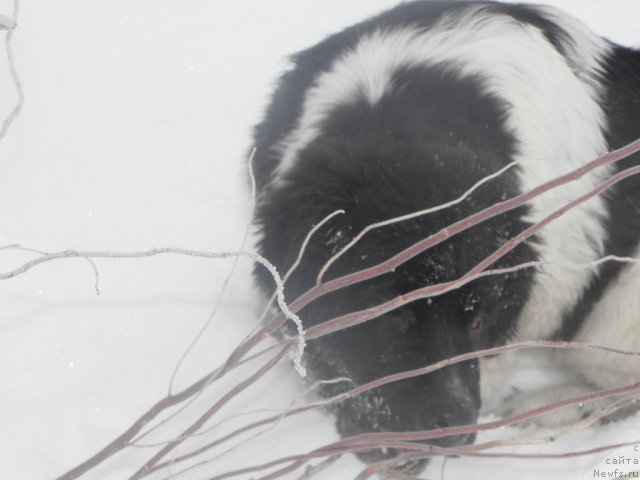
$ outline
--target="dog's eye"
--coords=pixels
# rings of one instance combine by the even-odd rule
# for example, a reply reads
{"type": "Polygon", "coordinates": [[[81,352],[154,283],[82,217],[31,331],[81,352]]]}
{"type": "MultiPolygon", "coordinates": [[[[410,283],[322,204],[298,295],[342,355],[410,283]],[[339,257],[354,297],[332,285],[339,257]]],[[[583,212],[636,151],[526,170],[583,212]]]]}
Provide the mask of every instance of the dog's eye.
{"type": "Polygon", "coordinates": [[[472,321],[469,326],[473,330],[477,330],[481,328],[482,322],[482,316],[480,315],[475,315],[472,321]]]}

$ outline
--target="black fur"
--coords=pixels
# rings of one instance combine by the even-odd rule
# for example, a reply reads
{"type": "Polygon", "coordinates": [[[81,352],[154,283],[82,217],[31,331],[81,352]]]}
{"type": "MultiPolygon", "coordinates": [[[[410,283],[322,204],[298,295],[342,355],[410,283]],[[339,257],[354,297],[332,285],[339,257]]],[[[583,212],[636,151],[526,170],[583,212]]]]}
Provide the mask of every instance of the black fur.
{"type": "MultiPolygon", "coordinates": [[[[416,25],[427,28],[446,13],[473,3],[490,12],[537,26],[556,49],[563,54],[561,39],[569,40],[564,30],[539,14],[534,7],[483,2],[419,1],[403,5],[349,28],[292,57],[294,67],[282,77],[263,121],[255,128],[255,169],[259,194],[254,224],[259,228],[258,251],[284,272],[291,266],[309,229],[338,208],[347,212],[332,219],[313,237],[301,264],[287,283],[286,296],[290,301],[311,288],[321,267],[335,252],[369,224],[453,200],[479,180],[510,163],[518,143],[505,126],[505,103],[487,94],[480,79],[460,75],[455,65],[443,63],[432,67],[406,67],[394,74],[393,88],[374,106],[359,98],[332,109],[317,138],[299,152],[295,164],[278,179],[273,178],[281,156],[276,146],[295,126],[306,94],[319,74],[366,33],[382,27],[416,25]]],[[[386,375],[419,367],[462,353],[507,342],[533,283],[533,270],[521,270],[513,274],[484,278],[453,292],[414,302],[367,323],[309,342],[305,362],[315,378],[349,377],[358,385],[386,375]]],[[[339,433],[344,436],[374,431],[410,431],[475,422],[480,404],[477,361],[470,361],[415,379],[394,383],[341,403],[334,408],[339,433]]],[[[403,264],[392,273],[342,289],[315,302],[299,312],[306,328],[346,313],[374,306],[418,288],[458,278],[526,227],[524,206],[478,225],[403,264]]],[[[329,270],[327,280],[377,264],[459,219],[521,192],[516,168],[489,182],[457,206],[370,232],[329,270]]],[[[640,106],[637,73],[640,67],[638,53],[617,47],[607,66],[608,110],[610,117],[609,145],[616,148],[638,136],[640,106]]],[[[628,211],[640,207],[640,180],[633,177],[608,193],[608,249],[625,256],[637,245],[640,215],[620,230],[628,211]]],[[[557,338],[568,338],[578,329],[581,319],[621,269],[617,263],[604,267],[581,303],[558,329],[557,338]]],[[[493,266],[500,267],[537,259],[533,248],[525,242],[493,266]]],[[[274,287],[271,278],[260,269],[255,269],[257,284],[268,295],[274,287]]],[[[433,443],[451,445],[473,441],[473,435],[439,440],[433,443]]],[[[354,385],[337,384],[324,388],[323,395],[335,394],[354,385]]],[[[378,459],[382,454],[371,452],[364,459],[378,459]]],[[[637,156],[624,164],[637,162],[637,156]]]]}
{"type": "MultiPolygon", "coordinates": [[[[605,68],[604,83],[607,89],[605,111],[607,112],[609,128],[605,135],[610,149],[618,149],[640,137],[640,52],[616,46],[605,68]]],[[[633,176],[624,180],[603,194],[607,203],[608,217],[605,221],[605,229],[607,236],[605,243],[605,253],[623,257],[632,256],[640,235],[640,176],[633,176]]],[[[578,331],[584,318],[606,291],[625,266],[624,263],[612,262],[603,265],[590,286],[584,293],[582,299],[573,311],[566,315],[563,322],[554,337],[559,340],[571,340],[578,331]]],[[[615,164],[614,169],[615,174],[640,162],[640,154],[635,154],[615,164]]]]}

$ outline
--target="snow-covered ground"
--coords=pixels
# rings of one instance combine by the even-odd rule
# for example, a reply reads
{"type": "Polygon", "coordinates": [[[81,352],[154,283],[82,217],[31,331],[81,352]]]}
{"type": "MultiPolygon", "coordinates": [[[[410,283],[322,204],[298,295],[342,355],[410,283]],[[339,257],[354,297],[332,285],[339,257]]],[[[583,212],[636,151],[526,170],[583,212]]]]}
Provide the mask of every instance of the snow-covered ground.
{"type": "MultiPolygon", "coordinates": [[[[239,249],[250,212],[244,162],[250,145],[250,128],[259,117],[285,55],[319,41],[324,35],[397,3],[393,0],[96,0],[22,1],[12,47],[27,98],[23,111],[0,146],[0,246],[15,244],[48,251],[77,250],[130,251],[169,246],[213,252],[239,249]]],[[[0,285],[0,479],[50,479],[62,474],[106,445],[167,392],[176,365],[208,318],[233,261],[166,255],[143,259],[97,260],[100,295],[96,295],[94,269],[84,258],[48,262],[0,285]]],[[[257,303],[249,279],[250,262],[242,259],[216,316],[177,372],[172,391],[177,391],[219,364],[234,345],[254,327],[257,303]]],[[[175,478],[197,480],[292,453],[302,453],[336,439],[330,417],[315,413],[282,424],[252,444],[175,478]]],[[[448,459],[443,479],[581,479],[586,470],[605,456],[601,455],[564,460],[448,459]]],[[[640,3],[623,0],[596,1],[550,1],[581,18],[595,30],[623,44],[640,44],[637,31],[640,3]]],[[[285,363],[267,380],[248,390],[233,407],[221,411],[220,418],[263,408],[284,408],[303,391],[303,384],[285,363]]],[[[560,452],[631,440],[640,436],[640,418],[585,431],[558,443],[509,451],[560,452]]],[[[84,476],[96,479],[127,479],[155,450],[135,447],[84,476]]],[[[168,439],[215,398],[218,386],[208,391],[188,413],[141,443],[148,444],[168,439]]],[[[5,57],[0,56],[0,117],[4,119],[17,100],[5,57]]],[[[317,477],[329,479],[352,479],[363,466],[348,455],[317,477]]],[[[0,272],[8,271],[37,256],[30,252],[0,249],[0,272]]],[[[532,428],[483,433],[479,440],[546,433],[532,428]]],[[[440,478],[440,459],[422,475],[426,478],[440,478]]],[[[13,1],[0,0],[0,14],[11,16],[13,1]]],[[[196,441],[217,438],[224,424],[196,441]]],[[[178,466],[151,478],[167,478],[178,466]]]]}

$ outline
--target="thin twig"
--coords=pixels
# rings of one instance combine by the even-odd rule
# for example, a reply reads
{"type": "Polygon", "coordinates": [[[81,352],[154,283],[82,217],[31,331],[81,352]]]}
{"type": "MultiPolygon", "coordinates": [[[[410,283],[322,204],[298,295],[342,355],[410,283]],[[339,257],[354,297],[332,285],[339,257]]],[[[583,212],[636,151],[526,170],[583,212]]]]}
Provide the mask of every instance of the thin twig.
{"type": "MultiPolygon", "coordinates": [[[[592,454],[638,443],[638,440],[601,446],[586,450],[575,451],[555,454],[538,454],[502,452],[498,453],[469,451],[459,448],[446,448],[428,444],[414,443],[403,441],[390,441],[380,444],[337,445],[332,448],[314,450],[306,454],[292,455],[258,465],[250,466],[220,474],[209,478],[209,480],[224,480],[246,474],[262,471],[283,464],[297,465],[296,468],[313,459],[340,454],[361,452],[379,448],[383,446],[396,449],[420,451],[430,455],[436,454],[441,455],[498,458],[541,459],[565,459],[592,454]]],[[[421,457],[414,455],[408,455],[401,460],[414,460],[421,457]]],[[[361,478],[368,478],[379,471],[370,471],[371,467],[364,470],[369,472],[368,476],[361,478]]],[[[388,468],[395,464],[396,458],[383,467],[388,468]]],[[[269,478],[277,478],[273,476],[269,478]]]]}
{"type": "Polygon", "coordinates": [[[338,460],[341,458],[341,455],[335,455],[325,459],[321,462],[313,466],[308,466],[303,474],[296,480],[309,480],[313,477],[329,468],[331,466],[338,460]]]}
{"type": "MultiPolygon", "coordinates": [[[[309,242],[315,233],[330,220],[336,216],[345,213],[343,209],[339,209],[326,216],[309,230],[299,249],[297,258],[282,278],[284,285],[299,266],[304,255],[309,242]]],[[[255,334],[266,317],[275,298],[276,293],[274,292],[266,303],[261,314],[258,319],[256,328],[251,332],[247,336],[242,342],[248,340],[251,336],[255,334]]],[[[302,334],[298,329],[298,337],[302,334]]]]}
{"type": "MultiPolygon", "coordinates": [[[[0,272],[0,280],[9,279],[25,273],[36,266],[51,261],[63,259],[80,257],[87,258],[142,258],[166,254],[174,254],[215,259],[235,257],[243,257],[248,258],[260,264],[269,271],[276,284],[276,296],[278,305],[282,313],[295,324],[301,335],[304,331],[301,321],[297,315],[291,311],[284,298],[284,285],[276,267],[263,257],[253,252],[247,251],[208,252],[171,247],[165,247],[141,251],[127,252],[86,251],[70,250],[44,255],[7,272],[0,272]]],[[[301,376],[306,376],[306,370],[302,364],[301,358],[305,346],[304,337],[300,335],[297,352],[294,362],[296,369],[301,376]]]]}
{"type": "Polygon", "coordinates": [[[440,472],[440,480],[444,480],[447,461],[449,457],[445,456],[444,455],[443,459],[440,472]]]}
{"type": "MultiPolygon", "coordinates": [[[[515,272],[523,269],[539,267],[550,263],[545,261],[531,261],[508,267],[486,270],[481,270],[480,268],[496,261],[495,259],[508,253],[515,245],[505,245],[481,262],[475,267],[460,278],[451,281],[420,288],[394,298],[384,303],[361,310],[339,316],[308,329],[306,333],[307,340],[311,340],[334,332],[355,326],[394,310],[402,306],[421,299],[430,298],[448,293],[476,280],[489,276],[502,275],[515,272]]],[[[607,255],[591,262],[584,263],[554,262],[554,264],[572,268],[591,268],[610,261],[615,261],[623,263],[640,263],[640,259],[632,257],[622,257],[615,255],[607,255]]]]}
{"type": "Polygon", "coordinates": [[[18,101],[16,105],[4,121],[0,130],[0,141],[4,138],[8,132],[9,128],[20,113],[24,105],[25,97],[23,87],[16,68],[14,55],[12,45],[13,34],[17,26],[17,22],[19,10],[19,0],[14,0],[14,5],[12,18],[3,17],[0,23],[0,29],[5,28],[7,31],[5,38],[5,44],[9,70],[18,94],[18,101]]]}
{"type": "MultiPolygon", "coordinates": [[[[632,352],[590,344],[563,342],[539,341],[526,341],[474,352],[449,358],[425,367],[409,371],[402,372],[377,379],[330,398],[293,409],[282,415],[273,416],[243,427],[199,448],[174,459],[172,464],[182,462],[201,454],[219,445],[240,434],[261,426],[278,421],[283,417],[293,416],[320,407],[324,407],[337,403],[365,392],[391,383],[431,373],[449,366],[476,358],[481,358],[518,350],[538,347],[543,348],[568,349],[592,349],[629,356],[640,356],[640,352],[632,352]]],[[[452,427],[424,432],[414,432],[410,434],[419,437],[409,439],[414,440],[430,439],[475,432],[476,424],[460,427],[452,427]]],[[[510,417],[514,420],[508,419],[484,424],[486,429],[499,428],[546,412],[535,409],[520,416],[510,417]]],[[[595,392],[577,398],[573,404],[620,394],[620,389],[614,389],[595,392]]],[[[342,441],[360,443],[370,440],[368,436],[358,436],[349,438],[342,441]]],[[[549,405],[549,411],[556,409],[572,403],[568,400],[549,405]]],[[[169,465],[170,461],[156,465],[149,473],[169,465]]],[[[198,463],[197,466],[208,464],[218,458],[217,456],[198,463]]],[[[377,435],[393,435],[388,432],[383,434],[369,434],[375,439],[377,435]]],[[[410,438],[401,437],[404,441],[410,438]]]]}
{"type": "MultiPolygon", "coordinates": [[[[218,428],[223,424],[238,417],[263,412],[279,412],[273,417],[275,419],[268,428],[258,432],[221,452],[208,461],[212,462],[262,436],[277,427],[282,420],[288,417],[300,399],[305,397],[322,385],[333,384],[344,382],[355,383],[351,379],[340,377],[330,380],[320,380],[315,382],[298,395],[292,400],[287,408],[283,409],[263,409],[245,413],[235,414],[220,421],[206,429],[203,429],[186,437],[181,437],[181,440],[204,435],[218,428]]],[[[186,458],[180,457],[156,465],[149,473],[164,468],[193,457],[198,453],[190,452],[186,458]]],[[[142,448],[149,448],[165,446],[175,440],[176,436],[170,440],[144,445],[131,445],[142,448]]],[[[214,444],[218,445],[224,442],[217,442],[214,444]]],[[[206,451],[213,447],[207,447],[206,451]]]]}
{"type": "MultiPolygon", "coordinates": [[[[9,272],[0,273],[0,279],[12,278],[26,272],[36,266],[49,261],[67,258],[81,257],[98,258],[140,258],[169,253],[208,258],[224,258],[234,256],[248,257],[264,266],[270,272],[278,286],[278,303],[280,307],[284,307],[283,313],[289,316],[291,313],[284,299],[283,286],[281,279],[274,266],[264,258],[252,252],[231,252],[211,253],[175,248],[160,248],[137,252],[90,252],[68,251],[52,254],[35,259],[9,272]]],[[[179,393],[165,397],[154,405],[123,433],[94,455],[69,471],[60,476],[58,480],[71,480],[77,478],[130,444],[130,442],[149,422],[163,411],[172,406],[183,402],[197,393],[219,375],[225,371],[224,366],[213,371],[179,393]]],[[[291,320],[301,322],[294,313],[291,320]]],[[[283,355],[288,347],[281,350],[283,355]]]]}
{"type": "MultiPolygon", "coordinates": [[[[174,369],[169,382],[168,395],[172,394],[174,382],[179,370],[189,354],[202,337],[211,324],[219,309],[231,279],[235,273],[240,256],[234,257],[232,265],[218,293],[214,306],[205,323],[184,352],[178,361],[174,369]]],[[[248,166],[251,188],[251,213],[255,207],[256,185],[253,169],[253,161],[256,151],[253,147],[248,160],[248,166]]],[[[246,223],[239,250],[245,250],[249,234],[251,223],[246,223]]],[[[206,388],[206,384],[202,389],[206,388]]]]}
{"type": "Polygon", "coordinates": [[[339,209],[334,211],[325,217],[310,230],[305,238],[301,247],[298,255],[295,261],[287,272],[283,278],[283,281],[286,282],[294,271],[298,268],[302,259],[308,244],[313,235],[323,226],[331,219],[340,214],[344,214],[346,210],[339,209]]]}
{"type": "MultiPolygon", "coordinates": [[[[0,246],[0,251],[5,250],[17,250],[29,252],[38,254],[42,256],[50,255],[52,253],[49,252],[33,248],[23,246],[19,244],[12,244],[8,245],[0,246]]],[[[92,268],[94,275],[95,280],[94,283],[94,288],[97,295],[100,295],[100,290],[99,286],[100,282],[100,275],[96,265],[94,261],[90,257],[79,255],[83,258],[89,263],[92,268]]]]}
{"type": "MultiPolygon", "coordinates": [[[[594,345],[560,342],[528,341],[471,353],[445,360],[429,367],[382,378],[335,397],[287,412],[286,416],[296,414],[310,409],[328,405],[356,395],[370,389],[375,388],[396,381],[428,373],[455,363],[523,348],[541,347],[554,348],[591,348],[626,355],[638,355],[638,353],[594,345]]],[[[126,432],[99,453],[94,461],[100,462],[128,444],[126,438],[132,438],[139,429],[157,415],[161,411],[179,402],[200,390],[205,383],[210,383],[211,379],[218,375],[218,369],[192,386],[187,390],[173,397],[168,397],[154,406],[144,415],[126,432]]],[[[175,462],[182,461],[201,453],[239,434],[280,419],[283,415],[279,415],[255,423],[234,432],[195,451],[177,458],[175,462]]],[[[625,261],[636,261],[636,259],[615,257],[625,261]]],[[[281,342],[278,346],[285,346],[286,342],[281,342]]],[[[74,476],[64,477],[63,478],[77,478],[74,476]]],[[[264,353],[272,348],[268,348],[264,353]]]]}
{"type": "Polygon", "coordinates": [[[517,162],[512,162],[498,171],[485,177],[476,183],[456,199],[436,206],[414,212],[371,224],[367,226],[347,244],[328,260],[321,269],[317,277],[316,284],[320,284],[323,278],[330,267],[334,263],[366,235],[369,231],[386,226],[402,222],[449,208],[460,203],[470,196],[477,189],[489,181],[499,176],[517,164],[517,162]]]}
{"type": "Polygon", "coordinates": [[[204,426],[208,420],[233,398],[238,394],[253,384],[259,379],[263,377],[265,373],[273,368],[284,356],[287,350],[286,347],[280,351],[252,375],[243,381],[239,383],[212,406],[185,430],[181,435],[161,449],[154,455],[139,469],[130,477],[130,480],[136,480],[142,478],[163,458],[177,447],[187,438],[204,426]]]}
{"type": "Polygon", "coordinates": [[[589,416],[574,423],[553,434],[542,437],[497,440],[478,444],[466,445],[462,448],[475,451],[507,446],[530,445],[536,445],[555,442],[559,439],[570,435],[580,430],[584,430],[604,418],[616,412],[639,402],[639,400],[636,396],[631,398],[624,398],[613,402],[603,408],[593,412],[589,416]]]}
{"type": "MultiPolygon", "coordinates": [[[[255,429],[261,426],[270,425],[269,427],[253,435],[245,440],[202,462],[202,464],[207,464],[213,463],[226,454],[264,434],[276,427],[283,420],[298,413],[301,413],[330,403],[326,400],[297,408],[293,408],[297,400],[293,400],[288,408],[269,418],[258,421],[234,431],[199,448],[177,457],[172,460],[159,463],[152,468],[148,473],[151,473],[188,460],[212,449],[241,434],[255,429]]],[[[299,397],[305,396],[320,385],[336,383],[345,381],[353,383],[352,379],[342,378],[318,381],[304,392],[299,397]]],[[[197,464],[182,470],[182,473],[191,470],[201,465],[197,464]]]]}
{"type": "MultiPolygon", "coordinates": [[[[188,353],[194,346],[201,337],[210,324],[218,309],[223,296],[237,265],[239,257],[235,257],[234,262],[230,271],[226,278],[218,297],[214,308],[205,324],[183,356],[175,369],[170,382],[169,395],[172,394],[172,387],[174,379],[180,365],[188,353]]],[[[256,152],[255,146],[251,151],[247,162],[250,182],[250,209],[251,213],[250,217],[253,217],[256,201],[256,183],[254,171],[254,160],[256,152]]],[[[184,411],[198,398],[199,394],[195,394],[187,403],[157,424],[141,434],[132,443],[139,447],[139,441],[148,435],[173,419],[184,411]]],[[[330,217],[326,218],[308,234],[299,253],[298,262],[304,251],[309,239],[314,232],[332,216],[338,212],[334,212],[330,217]]],[[[244,250],[246,245],[250,229],[250,223],[248,223],[245,228],[240,250],[244,250]]],[[[293,265],[283,277],[282,282],[285,283],[297,265],[293,265]]],[[[263,313],[263,317],[276,297],[276,292],[274,292],[263,313]]],[[[204,391],[215,379],[215,377],[210,377],[209,381],[201,387],[200,393],[204,391]]],[[[274,345],[255,355],[258,356],[271,350],[279,345],[274,345]]],[[[206,430],[200,433],[205,434],[206,430]]],[[[169,442],[163,442],[164,445],[169,442]]],[[[156,442],[154,446],[159,445],[156,442]]]]}
{"type": "MultiPolygon", "coordinates": [[[[433,445],[403,442],[389,444],[389,447],[406,450],[414,450],[414,451],[380,463],[368,466],[356,479],[359,480],[365,480],[376,474],[382,469],[392,468],[400,463],[418,460],[436,455],[459,456],[486,458],[536,459],[544,459],[563,460],[583,456],[587,456],[627,446],[638,444],[638,440],[605,445],[585,450],[573,451],[555,454],[551,453],[543,453],[537,454],[533,453],[489,452],[481,452],[467,451],[461,448],[452,448],[438,447],[433,445]]],[[[216,477],[210,480],[222,480],[222,478],[231,478],[228,476],[223,477],[216,477]]],[[[359,447],[357,451],[365,451],[369,449],[359,447]]]]}
{"type": "MultiPolygon", "coordinates": [[[[394,268],[393,262],[400,264],[425,250],[470,227],[499,214],[516,208],[547,191],[575,180],[594,169],[619,160],[640,150],[640,140],[593,161],[577,170],[548,182],[524,194],[497,204],[469,217],[414,245],[389,261],[357,273],[338,278],[310,290],[292,304],[291,310],[296,311],[315,299],[332,291],[385,273],[388,267],[394,268]]],[[[157,416],[160,412],[193,394],[202,383],[221,376],[239,363],[249,351],[283,323],[287,316],[280,314],[270,321],[257,333],[237,347],[222,366],[179,394],[162,400],[155,405],[125,432],[107,447],[86,462],[76,468],[71,472],[83,472],[107,458],[127,444],[127,439],[131,439],[144,423],[157,416]]],[[[629,170],[620,173],[632,174],[629,170]]]]}
{"type": "MultiPolygon", "coordinates": [[[[322,336],[357,325],[403,306],[412,302],[456,289],[484,275],[483,271],[547,225],[570,210],[603,192],[617,183],[633,175],[640,173],[640,165],[628,168],[609,178],[593,189],[561,207],[508,241],[465,274],[457,280],[420,288],[399,296],[382,304],[359,311],[343,315],[309,329],[307,333],[307,339],[322,336]]],[[[385,263],[387,271],[392,271],[395,267],[416,255],[414,247],[422,242],[418,243],[383,263],[371,268],[376,269],[385,263]]],[[[496,271],[508,271],[508,269],[496,269],[496,271]]],[[[363,271],[351,275],[359,275],[363,271]]]]}
{"type": "Polygon", "coordinates": [[[390,469],[380,471],[378,474],[381,480],[417,480],[415,476],[407,474],[401,471],[395,471],[390,469]]]}
{"type": "MultiPolygon", "coordinates": [[[[313,287],[290,304],[293,311],[298,311],[313,301],[336,290],[368,280],[392,271],[399,266],[417,255],[441,243],[450,237],[498,215],[519,207],[548,191],[579,179],[586,174],[598,168],[618,161],[640,151],[640,139],[619,149],[602,156],[566,174],[549,181],[529,191],[507,200],[500,202],[457,222],[442,230],[411,246],[389,259],[378,264],[313,287]]],[[[277,315],[252,337],[238,346],[231,355],[223,368],[228,369],[234,365],[261,340],[272,333],[281,326],[285,319],[282,315],[277,315]]],[[[620,175],[629,176],[636,172],[631,172],[627,169],[616,175],[618,182],[620,175]]]]}

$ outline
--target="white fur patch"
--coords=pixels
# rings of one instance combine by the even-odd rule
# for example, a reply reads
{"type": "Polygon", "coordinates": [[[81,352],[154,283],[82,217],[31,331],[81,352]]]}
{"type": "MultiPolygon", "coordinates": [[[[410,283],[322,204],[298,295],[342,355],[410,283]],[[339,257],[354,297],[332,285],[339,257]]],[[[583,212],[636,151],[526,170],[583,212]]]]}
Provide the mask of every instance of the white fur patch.
{"type": "MultiPolygon", "coordinates": [[[[273,183],[295,163],[299,152],[319,135],[322,123],[334,108],[364,97],[373,105],[390,89],[392,74],[402,66],[447,64],[453,66],[461,75],[482,78],[487,92],[505,101],[508,106],[507,126],[518,140],[521,188],[525,191],[576,168],[606,152],[605,117],[601,109],[598,75],[601,62],[610,50],[609,44],[578,21],[552,8],[539,8],[539,12],[562,27],[572,40],[562,45],[568,60],[553,47],[538,28],[516,21],[508,16],[488,12],[480,6],[472,6],[445,16],[429,29],[405,27],[387,30],[378,30],[361,38],[358,44],[335,61],[330,70],[320,75],[307,93],[297,126],[278,147],[282,157],[273,183]]],[[[601,223],[607,212],[600,198],[596,198],[566,214],[546,228],[536,246],[543,261],[551,263],[538,274],[532,296],[524,311],[520,324],[522,338],[543,338],[555,330],[564,311],[575,304],[592,274],[589,270],[563,267],[562,262],[585,263],[600,257],[604,235],[601,223]]],[[[609,171],[603,167],[598,172],[534,200],[529,221],[538,221],[554,210],[594,187],[609,171]]]]}
{"type": "MultiPolygon", "coordinates": [[[[609,285],[603,296],[587,317],[577,335],[576,341],[606,346],[629,351],[640,352],[640,281],[640,263],[633,263],[626,266],[614,282],[609,285]]],[[[611,388],[637,381],[640,373],[640,358],[598,351],[573,351],[567,353],[570,357],[570,363],[585,375],[590,382],[602,388],[611,388]]],[[[635,254],[635,258],[640,259],[640,248],[635,254]]]]}

